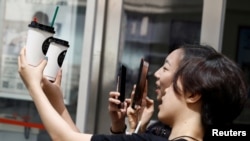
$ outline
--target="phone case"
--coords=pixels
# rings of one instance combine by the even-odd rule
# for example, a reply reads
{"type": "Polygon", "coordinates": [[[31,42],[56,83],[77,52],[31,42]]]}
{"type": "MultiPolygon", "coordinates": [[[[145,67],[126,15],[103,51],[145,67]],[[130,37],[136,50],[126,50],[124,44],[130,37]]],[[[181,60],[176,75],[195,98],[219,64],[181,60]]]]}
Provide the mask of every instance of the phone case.
{"type": "Polygon", "coordinates": [[[141,105],[142,100],[143,96],[143,94],[147,78],[149,63],[143,59],[141,59],[141,61],[138,74],[138,78],[136,86],[136,88],[132,104],[132,108],[135,109],[135,105],[141,105]]]}
{"type": "Polygon", "coordinates": [[[125,98],[126,81],[126,74],[127,68],[123,65],[122,65],[119,70],[119,72],[118,76],[119,74],[118,78],[119,76],[118,81],[118,91],[120,92],[120,96],[117,98],[122,102],[124,102],[125,98]]]}

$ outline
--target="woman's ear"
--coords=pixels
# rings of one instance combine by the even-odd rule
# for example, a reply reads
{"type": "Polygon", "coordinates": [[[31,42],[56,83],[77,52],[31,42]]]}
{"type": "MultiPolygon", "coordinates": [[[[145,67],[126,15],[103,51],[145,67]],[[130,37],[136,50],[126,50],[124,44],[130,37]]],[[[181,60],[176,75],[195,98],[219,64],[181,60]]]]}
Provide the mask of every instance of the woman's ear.
{"type": "Polygon", "coordinates": [[[198,102],[201,98],[201,94],[197,93],[193,94],[189,93],[187,93],[185,97],[187,103],[194,103],[198,102]]]}

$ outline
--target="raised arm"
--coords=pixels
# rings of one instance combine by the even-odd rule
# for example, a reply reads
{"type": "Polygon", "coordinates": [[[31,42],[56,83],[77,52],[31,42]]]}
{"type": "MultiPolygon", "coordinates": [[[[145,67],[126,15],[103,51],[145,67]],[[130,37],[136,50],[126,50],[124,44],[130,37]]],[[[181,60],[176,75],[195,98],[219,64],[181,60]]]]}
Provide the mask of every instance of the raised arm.
{"type": "Polygon", "coordinates": [[[44,60],[36,67],[31,66],[27,64],[25,54],[25,48],[23,48],[20,53],[20,55],[18,58],[18,64],[19,68],[18,69],[19,73],[29,92],[35,104],[40,116],[42,121],[50,136],[54,141],[72,141],[70,140],[79,141],[90,141],[92,135],[79,133],[79,132],[74,131],[71,127],[59,114],[53,107],[46,96],[43,90],[42,89],[41,84],[43,75],[43,71],[46,65],[47,61],[45,60],[44,60]]]}
{"type": "Polygon", "coordinates": [[[62,75],[62,71],[61,68],[58,72],[55,82],[51,82],[47,79],[44,77],[43,76],[42,83],[42,88],[46,96],[51,104],[61,117],[70,125],[73,130],[78,131],[79,131],[72,119],[64,103],[63,94],[61,88],[61,81],[62,75]]]}

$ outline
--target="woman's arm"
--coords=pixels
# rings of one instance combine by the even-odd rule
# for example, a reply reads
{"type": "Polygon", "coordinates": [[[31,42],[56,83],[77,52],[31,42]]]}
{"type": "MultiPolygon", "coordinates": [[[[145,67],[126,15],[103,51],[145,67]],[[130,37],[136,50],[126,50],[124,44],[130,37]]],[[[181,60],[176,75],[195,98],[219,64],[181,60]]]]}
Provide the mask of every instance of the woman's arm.
{"type": "Polygon", "coordinates": [[[74,131],[79,131],[72,119],[64,103],[63,94],[61,88],[61,80],[62,76],[62,72],[61,68],[58,72],[55,82],[51,82],[47,79],[44,77],[43,76],[42,83],[42,88],[45,94],[49,101],[52,105],[54,108],[59,114],[71,127],[74,131]]]}
{"type": "Polygon", "coordinates": [[[25,48],[23,48],[20,53],[20,55],[18,58],[18,64],[19,68],[18,69],[19,73],[29,92],[35,104],[43,123],[49,134],[53,140],[57,141],[72,141],[70,140],[79,141],[90,141],[92,135],[88,134],[84,134],[74,131],[70,126],[58,113],[53,107],[46,96],[41,87],[41,84],[43,75],[43,71],[46,65],[47,61],[45,60],[44,60],[36,67],[31,66],[27,64],[26,59],[25,52],[25,48]]]}
{"type": "Polygon", "coordinates": [[[57,113],[48,100],[40,86],[38,86],[32,85],[29,90],[31,96],[35,104],[43,123],[45,126],[53,141],[66,141],[75,140],[73,141],[82,140],[86,141],[90,140],[91,136],[92,135],[88,135],[82,134],[79,132],[74,131],[68,123],[57,113]]]}

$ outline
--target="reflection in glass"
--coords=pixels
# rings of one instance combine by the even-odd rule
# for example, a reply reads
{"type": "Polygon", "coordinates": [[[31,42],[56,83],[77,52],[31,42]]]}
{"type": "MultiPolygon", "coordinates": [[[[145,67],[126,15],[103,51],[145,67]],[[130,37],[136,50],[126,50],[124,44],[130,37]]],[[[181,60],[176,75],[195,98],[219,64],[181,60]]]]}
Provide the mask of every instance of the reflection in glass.
{"type": "MultiPolygon", "coordinates": [[[[124,25],[122,30],[124,37],[123,51],[120,63],[125,64],[128,69],[127,84],[127,88],[126,92],[128,98],[129,97],[132,87],[136,82],[137,74],[138,68],[139,70],[140,59],[143,58],[150,63],[148,82],[149,80],[148,89],[149,93],[148,94],[149,97],[155,99],[155,82],[154,73],[163,63],[168,53],[175,48],[180,44],[185,43],[199,43],[200,37],[201,26],[202,12],[203,1],[197,0],[188,1],[172,0],[161,0],[147,1],[141,0],[137,1],[129,0],[124,0],[124,19],[123,21],[124,25]]],[[[153,116],[156,118],[156,115],[153,116]]]]}

